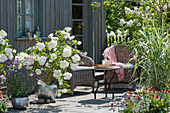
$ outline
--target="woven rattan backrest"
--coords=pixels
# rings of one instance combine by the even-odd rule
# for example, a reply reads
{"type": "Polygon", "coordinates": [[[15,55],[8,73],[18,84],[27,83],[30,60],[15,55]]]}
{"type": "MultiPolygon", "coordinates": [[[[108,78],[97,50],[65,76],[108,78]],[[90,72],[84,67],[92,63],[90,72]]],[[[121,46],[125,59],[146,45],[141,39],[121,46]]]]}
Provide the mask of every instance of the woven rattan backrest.
{"type": "Polygon", "coordinates": [[[94,60],[93,62],[92,58],[88,57],[89,56],[81,55],[79,52],[79,56],[81,57],[81,62],[82,62],[84,63],[80,65],[87,66],[93,66],[94,64],[94,60]]]}
{"type": "MultiPolygon", "coordinates": [[[[116,45],[115,47],[115,51],[116,57],[118,62],[126,63],[129,62],[130,59],[134,57],[134,53],[132,53],[132,51],[128,48],[131,46],[123,45],[116,45]]],[[[133,63],[135,62],[130,62],[133,63]]]]}

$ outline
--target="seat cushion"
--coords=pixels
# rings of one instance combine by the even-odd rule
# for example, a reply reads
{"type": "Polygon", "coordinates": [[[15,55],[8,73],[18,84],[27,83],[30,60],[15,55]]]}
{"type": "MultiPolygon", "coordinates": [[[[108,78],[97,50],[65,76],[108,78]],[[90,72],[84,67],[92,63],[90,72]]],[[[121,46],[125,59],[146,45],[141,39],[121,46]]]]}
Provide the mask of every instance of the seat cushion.
{"type": "Polygon", "coordinates": [[[124,68],[133,68],[133,64],[131,63],[122,63],[124,64],[124,68]]]}

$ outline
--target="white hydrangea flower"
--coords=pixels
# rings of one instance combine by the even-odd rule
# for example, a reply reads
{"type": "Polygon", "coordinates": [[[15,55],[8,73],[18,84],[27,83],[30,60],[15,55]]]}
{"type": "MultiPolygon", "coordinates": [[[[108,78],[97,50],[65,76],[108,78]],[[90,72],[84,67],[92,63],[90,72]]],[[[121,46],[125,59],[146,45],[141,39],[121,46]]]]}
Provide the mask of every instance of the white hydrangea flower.
{"type": "Polygon", "coordinates": [[[4,54],[0,54],[0,63],[3,63],[8,60],[7,56],[4,54]]]}
{"type": "Polygon", "coordinates": [[[120,19],[120,24],[119,22],[120,26],[123,26],[126,22],[122,19],[120,19]]]}
{"type": "Polygon", "coordinates": [[[64,29],[66,32],[70,32],[72,28],[70,27],[66,27],[64,29]]]}
{"type": "Polygon", "coordinates": [[[6,77],[3,75],[0,76],[1,82],[0,84],[4,84],[5,80],[6,82],[6,77]]]}
{"type": "Polygon", "coordinates": [[[45,47],[44,43],[37,42],[39,43],[36,44],[36,48],[38,48],[38,50],[43,50],[45,47]]]}
{"type": "Polygon", "coordinates": [[[67,89],[65,87],[62,91],[63,93],[67,93],[67,89]]]}
{"type": "Polygon", "coordinates": [[[39,69],[36,69],[35,71],[37,75],[39,75],[43,72],[39,69]]]}
{"type": "Polygon", "coordinates": [[[62,86],[63,84],[63,79],[60,79],[59,77],[59,85],[62,86]]]}
{"type": "Polygon", "coordinates": [[[63,57],[70,57],[72,52],[71,48],[72,47],[68,46],[64,48],[63,52],[62,56],[63,54],[63,57]]]}
{"type": "Polygon", "coordinates": [[[54,53],[51,54],[51,59],[53,60],[57,58],[57,55],[54,53]]]}
{"type": "Polygon", "coordinates": [[[141,25],[140,21],[137,25],[137,26],[141,26],[141,25]]]}
{"type": "Polygon", "coordinates": [[[64,61],[60,61],[60,68],[64,68],[63,69],[69,66],[69,64],[65,59],[64,61]]]}
{"type": "Polygon", "coordinates": [[[68,39],[70,37],[70,33],[65,32],[64,37],[62,38],[68,39]]]}
{"type": "Polygon", "coordinates": [[[112,30],[110,33],[110,36],[115,37],[117,36],[115,34],[112,30]]]}
{"type": "Polygon", "coordinates": [[[49,37],[50,39],[54,36],[53,33],[51,33],[48,35],[48,39],[49,37]]]}
{"type": "Polygon", "coordinates": [[[70,66],[70,67],[72,70],[76,70],[78,66],[78,64],[72,63],[70,66]]]}
{"type": "Polygon", "coordinates": [[[117,31],[118,35],[121,35],[123,33],[118,29],[117,31]]]}
{"type": "Polygon", "coordinates": [[[53,78],[54,77],[58,79],[60,79],[60,77],[62,74],[61,75],[61,70],[54,70],[53,74],[53,78]]]}
{"type": "Polygon", "coordinates": [[[78,41],[77,44],[80,45],[83,43],[80,41],[78,41]]]}
{"type": "Polygon", "coordinates": [[[12,54],[12,49],[10,48],[5,48],[5,53],[8,55],[12,54]]]}
{"type": "Polygon", "coordinates": [[[3,38],[7,36],[7,34],[3,29],[2,31],[1,29],[0,34],[2,37],[3,38]]]}
{"type": "Polygon", "coordinates": [[[76,36],[71,36],[70,35],[69,40],[73,40],[75,37],[76,36]]]}
{"type": "Polygon", "coordinates": [[[55,48],[57,45],[57,41],[53,40],[49,42],[48,45],[50,52],[51,50],[51,49],[55,48]]]}
{"type": "Polygon", "coordinates": [[[72,73],[67,72],[65,73],[64,74],[64,79],[66,80],[70,80],[72,76],[72,73]]]}
{"type": "Polygon", "coordinates": [[[80,61],[80,56],[77,54],[76,54],[73,56],[72,57],[73,62],[77,62],[80,61]]]}
{"type": "Polygon", "coordinates": [[[45,63],[47,59],[47,57],[43,56],[42,56],[38,58],[38,61],[41,66],[43,66],[45,63]]]}

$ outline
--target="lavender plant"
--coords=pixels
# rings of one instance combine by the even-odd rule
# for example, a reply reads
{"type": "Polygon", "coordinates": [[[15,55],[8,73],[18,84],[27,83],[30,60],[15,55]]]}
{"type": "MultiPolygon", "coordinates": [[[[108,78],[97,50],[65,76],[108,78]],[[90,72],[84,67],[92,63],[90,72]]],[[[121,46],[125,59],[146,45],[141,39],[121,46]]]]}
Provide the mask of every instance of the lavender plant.
{"type": "Polygon", "coordinates": [[[26,68],[25,70],[26,65],[21,68],[20,67],[20,61],[16,60],[12,60],[14,59],[7,61],[5,65],[3,65],[7,68],[5,68],[6,76],[5,74],[6,79],[6,83],[9,94],[13,97],[25,97],[29,96],[29,93],[30,95],[32,89],[31,88],[31,78],[27,73],[26,68]]]}

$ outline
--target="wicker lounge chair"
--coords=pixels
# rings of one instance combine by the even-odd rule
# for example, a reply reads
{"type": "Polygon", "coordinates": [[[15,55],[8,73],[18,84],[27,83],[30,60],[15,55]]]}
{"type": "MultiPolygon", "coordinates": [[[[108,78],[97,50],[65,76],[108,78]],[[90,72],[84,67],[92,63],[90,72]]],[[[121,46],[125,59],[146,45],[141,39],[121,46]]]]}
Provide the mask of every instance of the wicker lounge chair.
{"type": "MultiPolygon", "coordinates": [[[[132,83],[133,87],[133,90],[137,89],[136,88],[136,82],[131,82],[134,81],[136,77],[136,72],[133,77],[134,69],[133,67],[135,64],[135,59],[132,59],[134,60],[130,61],[131,58],[136,58],[137,56],[137,50],[136,50],[133,52],[130,50],[129,49],[130,46],[124,45],[116,45],[115,48],[115,54],[118,62],[124,63],[125,64],[124,69],[124,80],[122,81],[118,81],[117,75],[116,77],[115,75],[112,81],[112,83],[119,84],[127,84],[132,83]]],[[[109,75],[113,74],[113,72],[111,71],[109,71],[107,76],[110,77],[109,75]]]]}
{"type": "Polygon", "coordinates": [[[94,65],[94,61],[89,57],[84,55],[79,54],[81,58],[81,61],[79,61],[84,63],[80,66],[87,66],[87,67],[79,69],[77,69],[74,71],[70,69],[67,70],[72,73],[73,76],[71,78],[68,82],[70,86],[70,89],[73,91],[76,87],[80,85],[84,85],[91,86],[94,91],[94,84],[93,71],[92,66],[94,65]]]}

